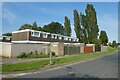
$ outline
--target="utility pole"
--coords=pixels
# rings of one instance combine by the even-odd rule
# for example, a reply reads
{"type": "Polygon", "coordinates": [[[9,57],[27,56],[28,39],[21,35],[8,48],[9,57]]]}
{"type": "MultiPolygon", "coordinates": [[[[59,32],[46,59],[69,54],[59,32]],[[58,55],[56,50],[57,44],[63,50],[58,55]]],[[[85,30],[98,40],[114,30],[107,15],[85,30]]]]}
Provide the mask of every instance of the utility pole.
{"type": "Polygon", "coordinates": [[[52,57],[51,46],[51,32],[50,34],[50,65],[52,65],[52,57]]]}

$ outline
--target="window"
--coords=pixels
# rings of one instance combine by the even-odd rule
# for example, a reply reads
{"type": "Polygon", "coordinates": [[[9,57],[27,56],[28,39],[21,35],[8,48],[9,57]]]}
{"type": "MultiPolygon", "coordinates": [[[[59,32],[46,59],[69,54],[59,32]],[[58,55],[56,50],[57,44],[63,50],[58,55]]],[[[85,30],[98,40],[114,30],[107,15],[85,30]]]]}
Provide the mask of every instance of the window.
{"type": "Polygon", "coordinates": [[[51,35],[51,38],[54,38],[54,35],[51,35]]]}
{"type": "Polygon", "coordinates": [[[71,38],[69,38],[69,41],[71,41],[71,38]]]}
{"type": "Polygon", "coordinates": [[[79,40],[80,39],[76,39],[77,43],[79,40]]]}
{"type": "Polygon", "coordinates": [[[55,35],[55,39],[57,39],[57,35],[55,35]]]}
{"type": "Polygon", "coordinates": [[[6,40],[10,40],[10,37],[5,37],[6,40]]]}
{"type": "Polygon", "coordinates": [[[32,36],[36,37],[40,37],[40,33],[38,32],[33,31],[31,34],[32,36]]]}
{"type": "Polygon", "coordinates": [[[64,40],[68,40],[68,37],[64,37],[64,40]]]}
{"type": "Polygon", "coordinates": [[[43,38],[47,38],[48,36],[48,35],[44,33],[43,36],[43,38]]]}
{"type": "Polygon", "coordinates": [[[62,39],[61,35],[60,37],[59,35],[59,39],[62,39]]]}
{"type": "Polygon", "coordinates": [[[76,39],[73,39],[73,41],[76,41],[76,39]]]}

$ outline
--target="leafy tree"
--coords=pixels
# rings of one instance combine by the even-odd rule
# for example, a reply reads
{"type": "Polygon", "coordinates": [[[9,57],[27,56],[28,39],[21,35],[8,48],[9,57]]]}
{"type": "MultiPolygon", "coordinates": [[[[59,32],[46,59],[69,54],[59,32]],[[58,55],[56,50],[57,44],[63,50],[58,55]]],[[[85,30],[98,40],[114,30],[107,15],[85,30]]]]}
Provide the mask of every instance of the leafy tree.
{"type": "Polygon", "coordinates": [[[57,22],[52,22],[47,25],[44,25],[43,30],[44,31],[53,33],[58,34],[65,35],[65,30],[61,23],[57,22]]]}
{"type": "Polygon", "coordinates": [[[112,43],[110,41],[108,45],[112,47],[112,43]]]}
{"type": "Polygon", "coordinates": [[[71,28],[70,21],[67,16],[65,16],[65,20],[64,25],[66,33],[67,36],[71,36],[71,28]]]}
{"type": "Polygon", "coordinates": [[[31,29],[33,27],[29,24],[24,24],[18,29],[20,30],[27,29],[31,29]]]}
{"type": "Polygon", "coordinates": [[[36,30],[40,31],[44,31],[43,30],[40,26],[36,28],[38,29],[36,30]]]}
{"type": "Polygon", "coordinates": [[[115,40],[113,40],[112,45],[113,48],[116,48],[117,46],[117,44],[115,40]]]}
{"type": "Polygon", "coordinates": [[[93,42],[95,45],[101,45],[102,42],[101,39],[94,39],[93,42]]]}
{"type": "Polygon", "coordinates": [[[81,34],[80,36],[81,32],[81,28],[80,21],[80,17],[78,11],[76,9],[72,12],[74,12],[74,28],[77,38],[79,38],[80,41],[81,34]]]}
{"type": "Polygon", "coordinates": [[[34,30],[37,30],[38,29],[37,24],[35,21],[32,26],[33,31],[34,30]]]}
{"type": "Polygon", "coordinates": [[[101,31],[100,34],[99,39],[101,39],[103,45],[107,45],[108,41],[108,37],[106,32],[105,31],[101,31]]]}
{"type": "Polygon", "coordinates": [[[87,4],[85,11],[85,14],[80,13],[81,28],[81,38],[82,42],[89,43],[95,43],[95,40],[101,41],[99,40],[98,39],[98,35],[99,29],[97,23],[96,11],[95,10],[93,6],[94,5],[87,4]]]}
{"type": "Polygon", "coordinates": [[[97,20],[95,8],[94,9],[93,5],[89,4],[87,4],[87,6],[85,10],[86,15],[85,19],[86,18],[85,20],[87,21],[85,22],[87,27],[88,38],[89,42],[88,40],[89,43],[93,43],[93,40],[96,39],[97,39],[99,30],[97,23],[97,20]]]}
{"type": "Polygon", "coordinates": [[[3,36],[12,36],[12,33],[5,33],[3,34],[1,35],[3,36]]]}
{"type": "Polygon", "coordinates": [[[88,36],[90,31],[89,30],[88,23],[87,25],[88,20],[86,16],[84,14],[80,13],[81,25],[82,25],[81,32],[81,38],[82,42],[87,43],[89,43],[88,36]]]}

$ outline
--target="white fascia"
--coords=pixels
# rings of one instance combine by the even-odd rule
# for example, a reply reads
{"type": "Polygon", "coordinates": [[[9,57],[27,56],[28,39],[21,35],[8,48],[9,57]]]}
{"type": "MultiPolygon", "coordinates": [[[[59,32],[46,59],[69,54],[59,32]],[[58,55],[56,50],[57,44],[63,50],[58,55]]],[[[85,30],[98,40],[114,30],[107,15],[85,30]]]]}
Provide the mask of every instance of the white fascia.
{"type": "Polygon", "coordinates": [[[10,41],[13,43],[44,43],[49,44],[50,42],[38,41],[31,41],[26,40],[22,41],[10,41]]]}

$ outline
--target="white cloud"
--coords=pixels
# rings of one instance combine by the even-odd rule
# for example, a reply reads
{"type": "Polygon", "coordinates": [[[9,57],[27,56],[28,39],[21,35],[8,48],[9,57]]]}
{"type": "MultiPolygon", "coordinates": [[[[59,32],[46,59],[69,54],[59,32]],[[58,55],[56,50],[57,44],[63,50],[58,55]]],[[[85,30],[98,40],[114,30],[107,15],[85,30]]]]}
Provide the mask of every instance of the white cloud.
{"type": "Polygon", "coordinates": [[[2,13],[3,15],[3,19],[5,19],[11,24],[13,24],[16,20],[17,19],[15,15],[15,14],[12,13],[12,12],[5,8],[3,8],[3,13],[2,13]]]}

